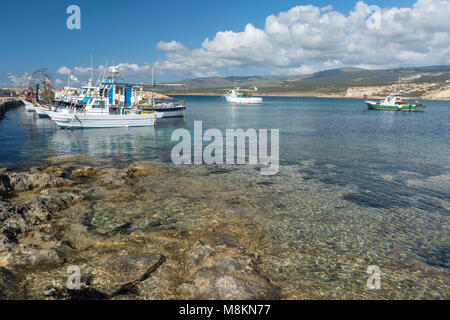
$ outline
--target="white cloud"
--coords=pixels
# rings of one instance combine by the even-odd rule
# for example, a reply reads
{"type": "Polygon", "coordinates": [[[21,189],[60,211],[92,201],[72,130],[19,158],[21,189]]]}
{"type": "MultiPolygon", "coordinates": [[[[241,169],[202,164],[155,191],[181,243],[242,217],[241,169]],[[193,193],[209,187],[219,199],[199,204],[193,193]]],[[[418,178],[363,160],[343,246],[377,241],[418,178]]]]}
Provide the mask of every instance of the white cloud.
{"type": "MultiPolygon", "coordinates": [[[[91,70],[91,68],[89,67],[74,67],[73,73],[79,75],[85,75],[90,74],[91,70]]],[[[67,72],[66,73],[67,75],[67,72]]]]}
{"type": "Polygon", "coordinates": [[[158,43],[157,48],[167,52],[164,60],[156,62],[154,69],[161,73],[200,76],[217,74],[232,68],[271,69],[273,73],[283,73],[287,74],[312,72],[334,67],[364,65],[376,68],[406,66],[450,64],[450,0],[418,0],[411,8],[382,8],[377,17],[380,28],[374,28],[366,21],[369,17],[369,6],[361,1],[356,4],[353,10],[346,15],[333,10],[331,6],[321,8],[311,5],[294,7],[288,11],[267,17],[264,29],[255,28],[250,22],[242,32],[218,31],[213,39],[206,39],[200,48],[189,50],[176,41],[158,43]]]}
{"type": "MultiPolygon", "coordinates": [[[[335,11],[331,5],[323,8],[311,5],[293,7],[288,11],[268,16],[263,29],[255,27],[252,23],[248,23],[242,31],[218,31],[212,39],[206,38],[200,47],[190,50],[182,44],[174,40],[169,42],[160,41],[155,47],[165,52],[165,58],[155,62],[155,74],[203,77],[216,76],[224,72],[233,73],[237,70],[257,70],[261,73],[284,74],[290,75],[311,73],[323,70],[347,66],[364,67],[373,69],[409,66],[450,65],[450,0],[418,0],[412,7],[398,8],[382,8],[374,17],[378,19],[376,24],[368,22],[371,6],[361,1],[357,2],[352,10],[346,14],[335,11]]],[[[151,64],[120,63],[119,68],[122,75],[129,76],[142,75],[147,76],[151,74],[151,64]]],[[[74,67],[73,72],[78,75],[88,75],[90,68],[74,67]]],[[[62,75],[72,71],[63,65],[57,72],[62,75]]],[[[101,65],[96,72],[103,70],[101,65]]]]}
{"type": "Polygon", "coordinates": [[[146,74],[147,74],[152,71],[151,70],[151,64],[145,64],[141,65],[135,64],[125,63],[121,63],[117,65],[119,68],[120,73],[126,75],[146,74]]]}
{"type": "Polygon", "coordinates": [[[28,73],[24,73],[22,76],[18,76],[12,73],[8,73],[7,76],[10,83],[8,83],[14,85],[14,87],[18,87],[27,86],[30,80],[30,76],[28,73]]]}
{"type": "Polygon", "coordinates": [[[70,73],[71,73],[71,69],[70,69],[65,66],[61,66],[63,67],[60,67],[57,71],[58,74],[62,74],[66,75],[70,73]]]}
{"type": "Polygon", "coordinates": [[[174,40],[170,42],[168,42],[160,41],[157,45],[157,49],[164,51],[177,51],[186,50],[187,48],[180,43],[179,43],[174,40]]]}

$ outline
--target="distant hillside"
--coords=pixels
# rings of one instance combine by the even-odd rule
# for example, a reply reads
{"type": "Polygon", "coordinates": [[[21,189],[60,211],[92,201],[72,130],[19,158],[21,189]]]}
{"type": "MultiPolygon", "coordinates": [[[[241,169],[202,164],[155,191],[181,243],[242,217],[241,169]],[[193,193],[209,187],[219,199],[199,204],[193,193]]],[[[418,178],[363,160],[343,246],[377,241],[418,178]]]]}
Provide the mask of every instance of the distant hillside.
{"type": "Polygon", "coordinates": [[[403,95],[415,98],[438,99],[450,99],[450,66],[433,66],[431,67],[403,68],[387,70],[370,70],[355,68],[345,68],[323,71],[308,75],[290,76],[263,76],[229,77],[200,78],[181,81],[186,87],[188,93],[199,94],[222,94],[235,85],[243,88],[250,87],[258,87],[260,95],[305,96],[323,96],[358,97],[365,94],[376,97],[382,96],[396,90],[400,76],[401,83],[398,88],[403,95]]]}

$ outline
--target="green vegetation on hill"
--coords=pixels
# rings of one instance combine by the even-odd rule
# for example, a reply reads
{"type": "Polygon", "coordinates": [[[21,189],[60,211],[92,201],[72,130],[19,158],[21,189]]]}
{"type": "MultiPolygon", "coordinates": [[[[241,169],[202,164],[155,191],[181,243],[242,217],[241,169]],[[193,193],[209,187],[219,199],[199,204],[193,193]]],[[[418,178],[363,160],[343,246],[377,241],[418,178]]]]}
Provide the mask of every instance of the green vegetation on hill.
{"type": "MultiPolygon", "coordinates": [[[[410,86],[416,84],[420,87],[425,84],[434,84],[433,88],[438,87],[445,87],[450,84],[450,66],[432,66],[430,67],[404,68],[385,70],[371,70],[356,68],[343,68],[323,71],[308,75],[288,76],[262,76],[228,77],[201,78],[185,80],[180,82],[186,85],[187,92],[196,93],[222,94],[228,89],[232,88],[235,84],[240,87],[258,87],[260,93],[267,95],[273,94],[326,95],[346,95],[349,88],[379,87],[395,85],[401,78],[401,83],[410,86]]],[[[419,88],[416,91],[417,94],[427,94],[427,89],[419,88]]]]}

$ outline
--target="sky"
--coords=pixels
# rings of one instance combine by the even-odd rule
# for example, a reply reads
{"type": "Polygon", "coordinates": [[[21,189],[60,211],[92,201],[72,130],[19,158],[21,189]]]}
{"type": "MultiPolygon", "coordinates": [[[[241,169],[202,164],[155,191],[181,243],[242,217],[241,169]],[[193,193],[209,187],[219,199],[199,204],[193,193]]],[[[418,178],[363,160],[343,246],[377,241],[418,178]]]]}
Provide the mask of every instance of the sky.
{"type": "Polygon", "coordinates": [[[295,75],[342,67],[361,67],[373,69],[450,64],[450,0],[354,1],[318,0],[293,1],[289,0],[266,1],[256,0],[181,0],[151,1],[81,0],[33,1],[15,0],[1,3],[0,22],[2,37],[0,55],[0,87],[15,86],[25,82],[30,73],[45,66],[56,84],[66,83],[68,73],[73,75],[80,81],[86,81],[90,74],[90,60],[93,55],[94,76],[104,65],[119,64],[121,73],[130,81],[149,82],[151,78],[151,65],[154,64],[155,81],[174,81],[188,78],[237,75],[295,75]],[[80,29],[68,30],[66,22],[70,15],[66,11],[71,4],[80,7],[80,29]]]}

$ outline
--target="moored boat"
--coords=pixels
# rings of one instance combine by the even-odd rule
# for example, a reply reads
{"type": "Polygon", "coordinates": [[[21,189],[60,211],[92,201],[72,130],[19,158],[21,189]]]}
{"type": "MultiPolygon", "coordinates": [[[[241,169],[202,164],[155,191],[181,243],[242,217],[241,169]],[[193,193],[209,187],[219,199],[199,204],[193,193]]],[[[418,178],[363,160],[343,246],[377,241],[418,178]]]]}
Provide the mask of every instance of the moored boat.
{"type": "Polygon", "coordinates": [[[87,103],[81,108],[77,107],[69,107],[47,112],[50,118],[55,122],[57,126],[64,128],[103,128],[126,127],[131,127],[154,126],[157,115],[153,112],[148,112],[144,113],[136,107],[133,107],[133,84],[125,83],[120,83],[116,81],[116,76],[118,72],[117,67],[111,67],[111,71],[113,75],[112,81],[102,82],[99,87],[94,96],[90,96],[87,103]]]}
{"type": "Polygon", "coordinates": [[[399,94],[391,94],[383,101],[378,102],[374,101],[367,101],[365,102],[369,110],[377,110],[392,111],[415,112],[424,112],[425,106],[419,103],[415,104],[411,104],[403,100],[399,94]]]}
{"type": "Polygon", "coordinates": [[[260,97],[251,96],[250,92],[254,91],[258,91],[256,87],[255,90],[248,90],[240,89],[239,87],[235,87],[234,89],[228,91],[224,96],[227,102],[231,103],[242,104],[261,104],[264,98],[260,97]]]}
{"type": "Polygon", "coordinates": [[[50,107],[48,107],[42,104],[38,103],[37,102],[34,108],[34,109],[39,119],[40,118],[48,118],[49,116],[47,112],[50,111],[50,107]]]}
{"type": "Polygon", "coordinates": [[[162,102],[160,103],[155,103],[153,106],[152,104],[148,106],[140,106],[139,108],[143,114],[155,112],[156,113],[158,118],[184,117],[185,107],[184,105],[171,102],[162,102]]]}
{"type": "Polygon", "coordinates": [[[31,101],[27,99],[21,99],[24,104],[25,108],[28,112],[33,112],[35,111],[35,107],[31,101]]]}

